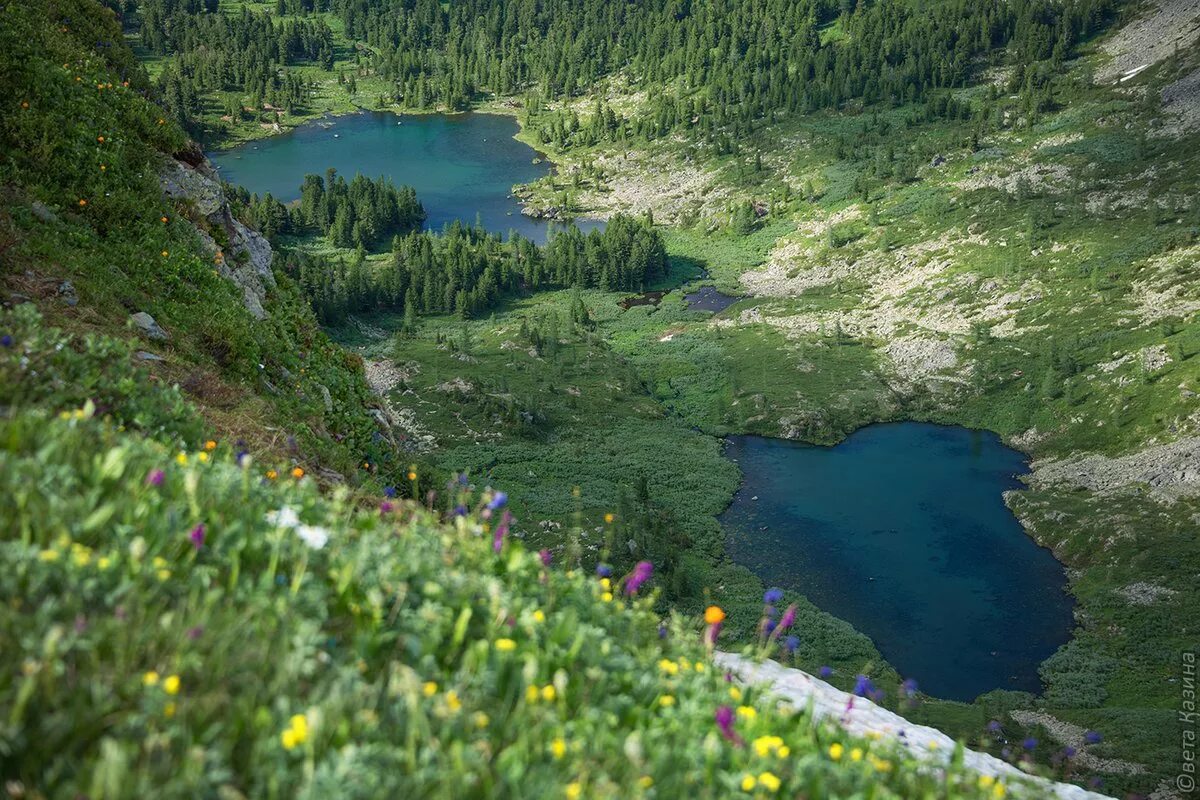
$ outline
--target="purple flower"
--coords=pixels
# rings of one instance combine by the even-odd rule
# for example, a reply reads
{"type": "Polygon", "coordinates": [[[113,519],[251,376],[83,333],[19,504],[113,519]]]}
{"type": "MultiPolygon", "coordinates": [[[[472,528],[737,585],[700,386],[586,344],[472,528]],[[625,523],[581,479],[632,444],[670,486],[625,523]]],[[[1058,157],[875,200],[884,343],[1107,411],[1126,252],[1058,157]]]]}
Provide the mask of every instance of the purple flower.
{"type": "Polygon", "coordinates": [[[918,690],[918,682],[910,678],[903,681],[900,687],[902,692],[906,697],[910,697],[916,694],[918,690]]]}
{"type": "Polygon", "coordinates": [[[778,603],[783,597],[783,591],[777,588],[772,588],[765,591],[763,598],[764,604],[769,606],[778,603]]]}
{"type": "Polygon", "coordinates": [[[777,628],[777,624],[774,620],[770,619],[765,619],[763,627],[764,631],[768,636],[777,628]]]}
{"type": "Polygon", "coordinates": [[[666,624],[660,624],[658,627],[658,635],[660,639],[666,639],[668,634],[668,630],[666,624]]]}
{"type": "Polygon", "coordinates": [[[818,673],[821,678],[827,678],[832,675],[834,670],[828,666],[821,666],[818,673]]]}
{"type": "Polygon", "coordinates": [[[457,482],[462,486],[467,486],[469,482],[468,474],[464,473],[459,473],[457,476],[457,482]]]}
{"type": "Polygon", "coordinates": [[[187,631],[188,638],[193,641],[198,640],[203,634],[205,630],[203,626],[194,626],[187,631]]]}
{"type": "Polygon", "coordinates": [[[635,566],[633,572],[626,578],[624,591],[626,595],[633,596],[640,588],[651,576],[653,572],[653,564],[648,561],[639,561],[635,566]]]}
{"type": "Polygon", "coordinates": [[[249,454],[248,450],[241,449],[236,452],[236,461],[238,465],[242,465],[243,461],[249,454]]]}
{"type": "Polygon", "coordinates": [[[1077,749],[1071,746],[1066,746],[1063,751],[1063,757],[1068,760],[1073,758],[1077,755],[1077,749]]]}
{"type": "Polygon", "coordinates": [[[853,694],[857,696],[864,697],[872,696],[877,691],[872,681],[866,675],[858,674],[856,678],[853,694]]]}
{"type": "Polygon", "coordinates": [[[789,654],[794,654],[799,645],[799,638],[794,635],[788,635],[784,641],[784,647],[789,654]]]}
{"type": "Polygon", "coordinates": [[[13,343],[13,339],[11,335],[5,334],[0,339],[0,346],[7,348],[12,347],[13,343]]]}
{"type": "Polygon", "coordinates": [[[488,503],[487,506],[488,509],[494,511],[498,510],[506,505],[508,500],[507,494],[504,492],[496,492],[488,503]]]}
{"type": "Polygon", "coordinates": [[[493,549],[496,554],[500,553],[503,547],[504,539],[508,532],[509,526],[511,522],[511,514],[506,510],[503,515],[500,522],[496,527],[493,539],[493,549]]]}
{"type": "Polygon", "coordinates": [[[1086,743],[1091,744],[1097,744],[1103,741],[1103,737],[1101,733],[1093,730],[1085,731],[1084,738],[1086,743]]]}
{"type": "Polygon", "coordinates": [[[189,537],[196,550],[200,550],[204,544],[206,529],[204,523],[198,523],[192,530],[189,535],[189,537]]]}
{"type": "Polygon", "coordinates": [[[612,569],[609,565],[602,563],[598,563],[596,567],[596,575],[602,578],[611,577],[612,573],[612,569]]]}
{"type": "Polygon", "coordinates": [[[550,566],[552,562],[552,552],[548,549],[541,549],[539,552],[539,556],[542,564],[546,567],[550,566]]]}
{"type": "Polygon", "coordinates": [[[384,495],[388,498],[393,498],[396,496],[397,492],[396,488],[393,486],[388,486],[384,488],[384,495]]]}
{"type": "Polygon", "coordinates": [[[715,714],[715,721],[723,737],[730,741],[736,741],[737,737],[733,730],[734,720],[735,717],[733,707],[726,705],[722,705],[717,708],[715,714]]]}
{"type": "Polygon", "coordinates": [[[464,505],[460,504],[461,505],[456,506],[453,513],[454,517],[464,517],[467,515],[468,511],[464,505]]]}
{"type": "Polygon", "coordinates": [[[387,501],[383,501],[380,505],[380,510],[381,514],[386,514],[391,512],[394,510],[394,506],[391,502],[387,501]]]}
{"type": "Polygon", "coordinates": [[[796,605],[792,603],[785,611],[779,622],[778,630],[782,631],[788,628],[795,622],[796,614],[796,605]]]}
{"type": "Polygon", "coordinates": [[[163,482],[166,474],[160,469],[155,469],[148,474],[145,480],[146,485],[155,487],[160,486],[163,482]]]}
{"type": "Polygon", "coordinates": [[[1001,723],[997,720],[991,720],[987,725],[987,731],[992,734],[998,734],[1002,731],[1002,727],[1001,723]]]}
{"type": "Polygon", "coordinates": [[[1033,751],[1037,746],[1038,742],[1037,738],[1029,737],[1023,741],[1022,745],[1026,750],[1033,751]]]}

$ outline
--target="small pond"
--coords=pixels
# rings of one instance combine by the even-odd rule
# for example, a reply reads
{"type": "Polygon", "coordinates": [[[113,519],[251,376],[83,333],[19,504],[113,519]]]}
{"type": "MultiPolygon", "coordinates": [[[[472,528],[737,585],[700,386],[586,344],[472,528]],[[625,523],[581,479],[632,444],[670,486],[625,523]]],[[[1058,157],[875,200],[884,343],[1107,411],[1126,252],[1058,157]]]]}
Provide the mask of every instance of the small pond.
{"type": "Polygon", "coordinates": [[[1022,487],[1016,476],[1027,471],[1026,460],[991,433],[919,423],[869,425],[832,448],[752,436],[729,437],[726,452],[742,469],[745,481],[721,519],[728,533],[728,549],[734,559],[752,569],[765,583],[799,591],[820,607],[868,634],[888,661],[930,695],[966,701],[995,688],[1040,692],[1037,666],[1070,638],[1073,626],[1072,603],[1061,564],[1027,535],[1003,501],[1003,491],[1022,487]]]}
{"type": "MultiPolygon", "coordinates": [[[[522,215],[520,202],[510,194],[514,184],[527,183],[550,173],[551,165],[537,152],[512,137],[519,131],[515,119],[503,115],[471,113],[451,115],[399,115],[381,112],[364,112],[306,124],[288,133],[210,154],[223,179],[261,195],[269,192],[284,203],[296,200],[305,174],[322,174],[332,166],[348,180],[358,172],[372,178],[386,176],[398,185],[412,185],[428,214],[427,227],[436,231],[455,219],[472,225],[478,219],[486,229],[507,235],[510,230],[542,244],[555,223],[522,215]]],[[[575,222],[584,231],[601,226],[602,221],[581,219],[575,222]]]]}
{"type": "Polygon", "coordinates": [[[684,295],[689,309],[694,310],[718,313],[744,298],[727,295],[721,292],[712,286],[702,286],[697,291],[684,295]]]}

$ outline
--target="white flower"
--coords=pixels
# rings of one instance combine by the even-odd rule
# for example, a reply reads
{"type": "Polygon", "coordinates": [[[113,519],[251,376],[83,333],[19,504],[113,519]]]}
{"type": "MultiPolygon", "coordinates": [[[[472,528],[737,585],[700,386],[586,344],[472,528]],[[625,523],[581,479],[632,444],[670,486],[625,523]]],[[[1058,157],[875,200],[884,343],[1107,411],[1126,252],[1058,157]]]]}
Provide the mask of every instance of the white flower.
{"type": "Polygon", "coordinates": [[[285,506],[277,511],[270,512],[266,516],[267,521],[278,527],[291,528],[296,528],[300,523],[299,517],[294,509],[285,506]]]}
{"type": "Polygon", "coordinates": [[[297,535],[312,549],[322,549],[328,541],[330,534],[329,530],[321,526],[303,525],[296,526],[297,535]]]}

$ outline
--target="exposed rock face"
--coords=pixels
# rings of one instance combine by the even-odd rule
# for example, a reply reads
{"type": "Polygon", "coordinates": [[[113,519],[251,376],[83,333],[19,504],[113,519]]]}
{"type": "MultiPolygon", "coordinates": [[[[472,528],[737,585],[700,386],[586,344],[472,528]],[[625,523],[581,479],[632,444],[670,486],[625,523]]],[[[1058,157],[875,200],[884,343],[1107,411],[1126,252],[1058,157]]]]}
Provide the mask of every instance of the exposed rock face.
{"type": "Polygon", "coordinates": [[[216,172],[205,159],[194,166],[190,161],[169,159],[164,162],[159,174],[162,191],[167,198],[189,202],[209,225],[211,230],[222,230],[229,248],[225,252],[208,231],[197,225],[199,237],[214,259],[215,267],[222,276],[234,282],[243,292],[244,305],[256,319],[263,319],[266,315],[263,305],[268,290],[275,286],[271,265],[274,252],[265,238],[233,217],[216,172]]]}
{"type": "MultiPolygon", "coordinates": [[[[798,709],[812,708],[815,716],[836,721],[852,735],[884,738],[928,762],[931,769],[949,760],[955,752],[955,741],[936,729],[914,724],[864,698],[852,696],[802,671],[784,667],[771,659],[759,663],[734,654],[717,652],[715,662],[745,684],[764,685],[780,700],[798,709]]],[[[1027,775],[1012,765],[988,754],[964,749],[963,762],[969,769],[998,778],[1009,784],[1011,796],[1031,798],[1055,797],[1061,800],[1103,800],[1107,797],[1071,784],[1057,783],[1027,775]]]]}
{"type": "Polygon", "coordinates": [[[1137,452],[1113,458],[1096,454],[1075,456],[1059,460],[1035,462],[1028,481],[1036,488],[1057,484],[1064,484],[1082,487],[1101,494],[1119,491],[1133,484],[1146,485],[1153,496],[1166,501],[1200,494],[1200,438],[1187,437],[1168,444],[1153,446],[1137,452]]]}
{"type": "Polygon", "coordinates": [[[149,338],[154,340],[163,341],[169,339],[169,335],[148,312],[138,312],[130,316],[131,320],[140,331],[149,338]]]}

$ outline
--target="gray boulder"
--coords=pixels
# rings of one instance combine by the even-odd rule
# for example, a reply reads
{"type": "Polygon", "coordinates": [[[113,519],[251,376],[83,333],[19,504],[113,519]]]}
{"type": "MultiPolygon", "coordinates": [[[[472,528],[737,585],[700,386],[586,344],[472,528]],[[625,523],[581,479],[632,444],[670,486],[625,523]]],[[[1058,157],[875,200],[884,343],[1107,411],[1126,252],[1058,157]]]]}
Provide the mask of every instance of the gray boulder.
{"type": "Polygon", "coordinates": [[[154,340],[164,341],[169,339],[169,335],[148,312],[138,312],[130,316],[131,320],[141,333],[154,340]]]}

